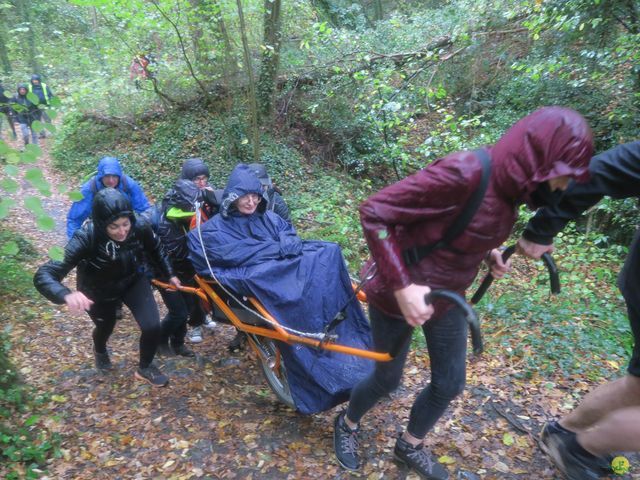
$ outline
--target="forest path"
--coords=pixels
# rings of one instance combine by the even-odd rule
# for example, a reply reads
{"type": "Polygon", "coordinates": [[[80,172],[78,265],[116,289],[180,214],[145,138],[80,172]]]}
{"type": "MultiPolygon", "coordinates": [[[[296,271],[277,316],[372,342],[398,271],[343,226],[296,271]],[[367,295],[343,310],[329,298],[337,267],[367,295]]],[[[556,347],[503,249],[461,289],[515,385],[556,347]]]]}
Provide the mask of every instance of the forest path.
{"type": "MultiPolygon", "coordinates": [[[[134,379],[138,350],[138,328],[128,312],[117,326],[109,344],[115,369],[104,375],[94,370],[91,343],[92,323],[86,315],[72,315],[64,308],[43,301],[37,317],[14,322],[12,359],[25,380],[51,399],[43,408],[48,429],[61,435],[61,455],[48,463],[49,479],[218,479],[350,479],[414,479],[418,477],[392,461],[392,450],[401,425],[405,425],[413,397],[428,382],[428,357],[421,349],[410,353],[402,386],[373,410],[362,422],[361,449],[367,464],[357,475],[343,471],[334,460],[332,439],[333,419],[337,410],[305,417],[278,403],[266,385],[253,355],[247,351],[233,357],[226,348],[235,331],[223,325],[194,347],[197,359],[159,359],[158,364],[172,378],[167,388],[155,389],[134,379]]],[[[452,406],[427,439],[428,446],[448,465],[453,479],[557,479],[556,471],[538,450],[535,438],[547,416],[560,413],[570,392],[583,393],[593,386],[577,379],[568,379],[567,385],[553,385],[543,379],[521,379],[519,368],[503,355],[487,355],[469,362],[467,390],[452,406]]],[[[53,186],[53,195],[43,200],[44,208],[56,219],[56,228],[49,233],[36,229],[32,214],[22,206],[22,198],[37,192],[25,181],[14,196],[18,205],[5,225],[31,240],[44,257],[52,245],[65,245],[64,224],[70,201],[54,187],[70,180],[53,168],[46,139],[38,166],[53,186]]]]}

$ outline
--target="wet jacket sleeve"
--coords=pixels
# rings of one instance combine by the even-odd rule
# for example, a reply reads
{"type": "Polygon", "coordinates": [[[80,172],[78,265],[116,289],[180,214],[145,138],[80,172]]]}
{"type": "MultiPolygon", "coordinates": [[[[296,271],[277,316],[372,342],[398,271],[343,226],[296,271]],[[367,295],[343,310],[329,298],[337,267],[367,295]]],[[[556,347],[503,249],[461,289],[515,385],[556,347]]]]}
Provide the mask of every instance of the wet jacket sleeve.
{"type": "Polygon", "coordinates": [[[274,195],[273,202],[273,212],[279,215],[281,218],[290,223],[291,222],[290,213],[289,209],[286,203],[282,197],[279,193],[274,191],[273,194],[274,195]]]}
{"type": "Polygon", "coordinates": [[[90,255],[90,240],[86,231],[82,230],[78,230],[72,237],[65,247],[64,258],[62,261],[49,261],[38,268],[34,276],[34,285],[40,294],[56,304],[65,304],[64,297],[73,291],[61,283],[61,282],[71,270],[90,255]]]}
{"type": "Polygon", "coordinates": [[[165,251],[159,236],[155,234],[150,224],[145,223],[142,227],[142,240],[145,252],[148,254],[154,266],[160,269],[163,275],[167,278],[174,276],[174,272],[169,258],[165,251]]]}
{"type": "Polygon", "coordinates": [[[640,140],[618,146],[592,158],[590,165],[590,180],[583,184],[572,184],[565,193],[561,201],[556,207],[540,209],[528,223],[523,233],[523,237],[528,240],[543,245],[551,244],[555,236],[565,227],[568,222],[577,218],[588,209],[597,203],[605,196],[621,199],[640,195],[640,140]]]}
{"type": "Polygon", "coordinates": [[[139,184],[129,177],[127,175],[127,182],[129,193],[130,200],[133,208],[136,213],[142,213],[151,208],[151,206],[147,198],[139,184]]]}
{"type": "Polygon", "coordinates": [[[66,231],[68,239],[71,239],[76,231],[80,229],[85,220],[90,216],[93,198],[93,193],[89,184],[95,180],[93,178],[82,186],[81,193],[84,198],[73,203],[67,215],[67,224],[66,231]]]}
{"type": "MultiPolygon", "coordinates": [[[[373,258],[377,264],[377,269],[387,285],[394,291],[405,287],[412,283],[408,270],[402,257],[402,249],[410,245],[402,245],[400,231],[413,225],[434,223],[441,232],[441,223],[449,223],[450,219],[459,213],[459,207],[463,206],[480,181],[482,171],[478,168],[471,176],[457,163],[445,163],[439,162],[379,191],[362,203],[359,210],[363,232],[373,258]]],[[[426,240],[422,238],[414,238],[412,246],[424,244],[426,240]]]]}

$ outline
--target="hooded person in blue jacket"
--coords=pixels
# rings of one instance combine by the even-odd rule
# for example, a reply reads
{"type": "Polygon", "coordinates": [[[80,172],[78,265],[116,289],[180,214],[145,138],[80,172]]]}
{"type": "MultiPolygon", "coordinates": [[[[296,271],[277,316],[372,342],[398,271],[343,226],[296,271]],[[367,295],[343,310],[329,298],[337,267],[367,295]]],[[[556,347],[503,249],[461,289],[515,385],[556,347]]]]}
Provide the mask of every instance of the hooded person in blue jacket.
{"type": "MultiPolygon", "coordinates": [[[[282,325],[304,332],[321,333],[344,306],[346,319],[331,333],[337,334],[339,342],[356,348],[369,349],[371,344],[368,322],[358,302],[353,296],[351,283],[339,246],[333,243],[317,241],[302,241],[291,225],[274,212],[266,210],[266,203],[259,180],[246,164],[238,164],[231,174],[222,198],[220,213],[200,227],[201,240],[197,228],[188,233],[190,257],[198,273],[210,277],[207,259],[211,265],[213,273],[220,283],[240,294],[256,297],[282,325]]],[[[287,371],[287,378],[296,407],[301,413],[310,414],[325,410],[347,400],[351,388],[372,371],[373,362],[362,358],[312,348],[298,344],[293,345],[279,344],[287,371]]]]}
{"type": "Polygon", "coordinates": [[[84,222],[91,214],[91,208],[94,196],[97,192],[105,188],[115,188],[124,194],[131,203],[135,213],[141,214],[151,208],[151,206],[142,189],[137,182],[127,175],[125,175],[117,158],[113,157],[104,157],[99,161],[97,174],[83,184],[80,190],[84,198],[73,203],[67,215],[67,236],[69,239],[73,236],[74,232],[80,228],[84,222]]]}

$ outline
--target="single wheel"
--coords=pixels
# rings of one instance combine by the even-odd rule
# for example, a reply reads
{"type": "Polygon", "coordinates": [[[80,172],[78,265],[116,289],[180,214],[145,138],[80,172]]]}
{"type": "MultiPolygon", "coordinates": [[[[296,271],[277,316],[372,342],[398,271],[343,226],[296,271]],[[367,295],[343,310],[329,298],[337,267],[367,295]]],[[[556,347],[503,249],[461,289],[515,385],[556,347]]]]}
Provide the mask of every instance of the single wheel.
{"type": "Polygon", "coordinates": [[[292,397],[287,378],[287,372],[282,357],[278,348],[274,341],[268,338],[249,335],[259,351],[258,355],[262,371],[269,386],[278,399],[283,403],[290,407],[295,409],[295,403],[292,397]]]}

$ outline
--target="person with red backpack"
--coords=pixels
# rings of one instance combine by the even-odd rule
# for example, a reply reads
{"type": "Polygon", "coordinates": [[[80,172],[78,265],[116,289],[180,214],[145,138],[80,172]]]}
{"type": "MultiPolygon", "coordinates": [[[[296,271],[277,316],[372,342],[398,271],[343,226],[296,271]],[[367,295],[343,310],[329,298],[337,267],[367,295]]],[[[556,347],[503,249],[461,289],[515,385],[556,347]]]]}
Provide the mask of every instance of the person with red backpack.
{"type": "Polygon", "coordinates": [[[117,158],[108,156],[103,158],[99,161],[97,173],[82,185],[80,191],[83,196],[82,199],[73,203],[67,215],[67,236],[69,239],[73,236],[74,232],[80,228],[85,220],[90,216],[93,199],[96,193],[105,188],[114,188],[120,191],[128,198],[131,203],[135,213],[142,214],[151,208],[151,206],[142,189],[137,182],[123,172],[122,168],[117,158]]]}

